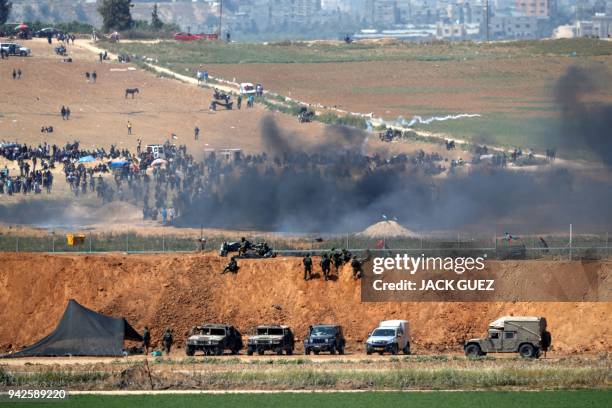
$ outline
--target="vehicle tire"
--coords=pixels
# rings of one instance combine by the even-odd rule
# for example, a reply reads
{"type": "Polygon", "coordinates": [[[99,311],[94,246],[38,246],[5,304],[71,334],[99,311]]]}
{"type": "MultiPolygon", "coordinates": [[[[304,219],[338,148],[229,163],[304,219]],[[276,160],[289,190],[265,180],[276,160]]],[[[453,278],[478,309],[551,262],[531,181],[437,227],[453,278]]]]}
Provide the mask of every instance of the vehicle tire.
{"type": "Polygon", "coordinates": [[[337,354],[336,353],[336,348],[333,346],[331,346],[330,350],[330,354],[333,355],[337,354]]]}
{"type": "Polygon", "coordinates": [[[535,357],[535,348],[530,344],[522,344],[519,348],[519,353],[521,357],[526,358],[531,358],[535,357]]]}
{"type": "Polygon", "coordinates": [[[471,357],[477,357],[482,355],[482,352],[480,346],[476,344],[470,344],[465,348],[465,352],[466,356],[471,357]]]}
{"type": "Polygon", "coordinates": [[[309,355],[311,354],[311,350],[309,348],[305,348],[304,353],[306,354],[304,355],[309,355]]]}
{"type": "Polygon", "coordinates": [[[344,347],[342,346],[338,348],[338,352],[340,355],[344,355],[345,353],[344,347]]]}
{"type": "Polygon", "coordinates": [[[396,344],[394,344],[391,349],[391,354],[393,355],[397,355],[398,353],[398,345],[396,344]]]}
{"type": "Polygon", "coordinates": [[[235,349],[231,349],[231,353],[232,355],[236,355],[239,354],[239,349],[237,348],[233,348],[235,349]]]}
{"type": "Polygon", "coordinates": [[[223,347],[219,346],[214,349],[214,353],[216,356],[220,356],[223,355],[224,350],[223,347]]]}
{"type": "Polygon", "coordinates": [[[382,350],[377,353],[380,355],[384,355],[384,351],[382,350]]]}
{"type": "Polygon", "coordinates": [[[315,350],[313,351],[315,355],[319,355],[320,351],[319,350],[315,350]]]}
{"type": "Polygon", "coordinates": [[[286,355],[291,355],[293,354],[293,350],[292,348],[288,348],[287,350],[286,348],[286,355]]]}
{"type": "Polygon", "coordinates": [[[281,355],[283,354],[283,350],[282,348],[278,348],[277,350],[276,348],[276,353],[277,355],[281,355]]]}
{"type": "Polygon", "coordinates": [[[264,350],[262,349],[258,349],[257,352],[258,355],[264,355],[264,350]]]}
{"type": "Polygon", "coordinates": [[[366,355],[371,355],[372,353],[372,351],[368,349],[366,351],[366,355]]]}
{"type": "Polygon", "coordinates": [[[187,346],[185,351],[187,356],[193,356],[195,353],[195,349],[191,346],[187,346]]]}
{"type": "Polygon", "coordinates": [[[410,355],[411,353],[410,347],[410,343],[408,342],[404,348],[402,349],[404,350],[402,350],[405,355],[410,355]]]}
{"type": "Polygon", "coordinates": [[[252,356],[254,352],[254,350],[250,347],[248,347],[247,350],[247,355],[252,356]]]}

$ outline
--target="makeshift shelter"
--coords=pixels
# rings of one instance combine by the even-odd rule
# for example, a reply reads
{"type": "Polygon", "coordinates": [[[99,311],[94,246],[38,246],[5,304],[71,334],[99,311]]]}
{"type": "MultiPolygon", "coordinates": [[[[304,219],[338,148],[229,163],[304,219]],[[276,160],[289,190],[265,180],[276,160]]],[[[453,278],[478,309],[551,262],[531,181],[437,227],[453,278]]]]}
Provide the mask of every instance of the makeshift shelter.
{"type": "Polygon", "coordinates": [[[63,315],[54,331],[37,343],[11,355],[13,357],[60,356],[121,356],[123,352],[124,340],[142,341],[141,335],[123,318],[115,318],[95,312],[70,299],[63,315]]]}

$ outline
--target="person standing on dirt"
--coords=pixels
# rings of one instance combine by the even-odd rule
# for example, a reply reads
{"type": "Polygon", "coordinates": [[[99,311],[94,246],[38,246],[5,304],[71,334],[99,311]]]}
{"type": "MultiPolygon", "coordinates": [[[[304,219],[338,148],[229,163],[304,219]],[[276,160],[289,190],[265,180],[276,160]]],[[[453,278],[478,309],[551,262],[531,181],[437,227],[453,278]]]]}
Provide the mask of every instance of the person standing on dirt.
{"type": "Polygon", "coordinates": [[[145,326],[143,336],[143,342],[144,354],[147,355],[148,355],[150,344],[151,337],[149,329],[147,326],[145,326]]]}
{"type": "Polygon", "coordinates": [[[304,280],[306,281],[311,279],[312,271],[312,260],[310,256],[310,253],[307,253],[305,257],[303,258],[304,272],[304,280]]]}
{"type": "Polygon", "coordinates": [[[127,127],[128,135],[132,135],[132,125],[130,121],[127,122],[127,127]]]}
{"type": "Polygon", "coordinates": [[[17,76],[17,73],[15,69],[13,69],[12,76],[13,80],[15,80],[17,76]]]}
{"type": "Polygon", "coordinates": [[[165,354],[169,356],[173,342],[173,336],[170,328],[167,328],[162,338],[163,345],[165,354]]]}
{"type": "Polygon", "coordinates": [[[62,118],[62,120],[66,120],[66,110],[65,106],[62,106],[61,110],[60,111],[62,118]]]}
{"type": "Polygon", "coordinates": [[[17,79],[21,79],[22,73],[21,69],[19,67],[17,70],[17,79]]]}
{"type": "Polygon", "coordinates": [[[96,83],[97,79],[97,75],[96,71],[92,71],[94,72],[91,75],[93,84],[94,83],[96,83]]]}
{"type": "Polygon", "coordinates": [[[237,97],[237,109],[240,110],[241,108],[242,99],[242,95],[239,94],[237,97]]]}
{"type": "Polygon", "coordinates": [[[90,83],[90,73],[88,72],[87,71],[85,75],[87,83],[90,83]]]}
{"type": "Polygon", "coordinates": [[[194,138],[196,141],[200,139],[199,138],[200,130],[198,126],[197,125],[194,129],[194,138]]]}
{"type": "Polygon", "coordinates": [[[66,107],[66,120],[69,120],[71,112],[69,107],[66,107]]]}
{"type": "Polygon", "coordinates": [[[325,281],[329,280],[329,277],[331,269],[331,261],[327,254],[324,254],[323,257],[320,262],[321,267],[324,277],[325,281]]]}

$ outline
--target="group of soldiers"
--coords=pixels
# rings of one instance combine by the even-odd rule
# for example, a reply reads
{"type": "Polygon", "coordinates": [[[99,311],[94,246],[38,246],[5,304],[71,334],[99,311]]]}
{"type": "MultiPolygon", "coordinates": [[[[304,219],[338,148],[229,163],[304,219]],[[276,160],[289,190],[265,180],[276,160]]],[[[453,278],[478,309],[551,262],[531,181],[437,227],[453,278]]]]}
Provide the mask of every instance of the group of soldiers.
{"type": "MultiPolygon", "coordinates": [[[[162,336],[162,344],[163,350],[167,356],[169,355],[174,341],[172,331],[170,328],[167,328],[162,336]]],[[[145,325],[143,336],[143,350],[145,355],[149,355],[149,350],[151,346],[151,334],[149,328],[145,325]]]]}
{"type": "MultiPolygon", "coordinates": [[[[340,269],[344,264],[350,263],[352,270],[352,275],[355,280],[360,279],[363,274],[362,261],[345,249],[339,250],[332,248],[329,254],[327,253],[323,254],[319,263],[323,274],[324,280],[326,281],[331,279],[331,269],[333,264],[337,277],[340,269]]],[[[304,268],[304,280],[308,280],[313,279],[312,269],[313,267],[313,262],[310,253],[307,253],[302,261],[304,268]]]]}

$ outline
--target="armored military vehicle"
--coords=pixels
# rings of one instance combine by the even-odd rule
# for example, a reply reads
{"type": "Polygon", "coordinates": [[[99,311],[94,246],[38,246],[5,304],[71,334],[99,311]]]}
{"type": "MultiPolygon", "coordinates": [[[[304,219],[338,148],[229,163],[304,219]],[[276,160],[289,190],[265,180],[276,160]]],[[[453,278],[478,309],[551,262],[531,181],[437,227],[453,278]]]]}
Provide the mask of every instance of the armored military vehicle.
{"type": "Polygon", "coordinates": [[[311,353],[318,354],[321,352],[330,352],[330,354],[336,354],[337,351],[340,354],[344,354],[345,342],[341,326],[329,324],[319,324],[311,327],[307,336],[304,340],[304,351],[307,355],[311,353]]]}
{"type": "Polygon", "coordinates": [[[202,326],[197,326],[193,328],[186,342],[186,355],[193,356],[196,351],[202,351],[207,355],[222,355],[226,349],[230,350],[232,354],[238,354],[243,347],[242,336],[240,332],[231,325],[215,324],[206,324],[202,326]]]}
{"type": "Polygon", "coordinates": [[[470,357],[483,356],[492,352],[513,353],[518,352],[522,357],[529,358],[539,358],[542,352],[546,352],[551,347],[551,334],[546,330],[547,324],[545,317],[534,317],[506,316],[496,320],[489,325],[487,337],[470,339],[465,342],[464,347],[465,354],[470,357]]]}
{"type": "Polygon", "coordinates": [[[292,355],[295,347],[294,335],[288,326],[274,325],[261,325],[256,327],[254,334],[249,337],[247,345],[247,354],[252,355],[256,352],[257,354],[262,355],[268,350],[273,351],[280,355],[284,352],[288,355],[292,355]]]}

